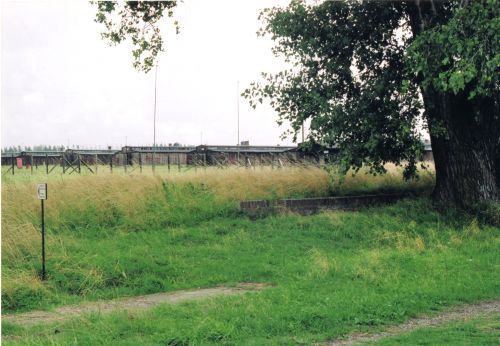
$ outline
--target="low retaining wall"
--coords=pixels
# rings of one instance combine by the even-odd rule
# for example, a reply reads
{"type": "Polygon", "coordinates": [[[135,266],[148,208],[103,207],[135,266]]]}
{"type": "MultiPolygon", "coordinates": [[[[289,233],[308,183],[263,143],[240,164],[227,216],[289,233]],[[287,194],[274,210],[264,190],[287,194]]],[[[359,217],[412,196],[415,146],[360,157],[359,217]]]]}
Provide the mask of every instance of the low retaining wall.
{"type": "Polygon", "coordinates": [[[240,202],[240,209],[246,214],[250,216],[256,216],[276,212],[287,211],[297,212],[303,214],[308,214],[324,210],[353,210],[373,205],[380,205],[394,202],[408,196],[407,194],[388,194],[384,195],[370,195],[348,196],[334,197],[312,198],[275,200],[271,201],[267,200],[252,200],[240,202]]]}

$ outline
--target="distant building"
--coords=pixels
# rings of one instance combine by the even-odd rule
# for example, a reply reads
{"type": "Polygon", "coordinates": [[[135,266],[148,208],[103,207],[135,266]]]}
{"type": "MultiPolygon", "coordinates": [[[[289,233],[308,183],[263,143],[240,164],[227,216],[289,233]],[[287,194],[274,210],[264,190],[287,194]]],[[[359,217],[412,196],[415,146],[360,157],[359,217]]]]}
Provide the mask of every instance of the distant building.
{"type": "MultiPolygon", "coordinates": [[[[249,141],[241,141],[240,145],[213,145],[183,146],[178,143],[170,144],[166,146],[126,146],[119,150],[105,150],[67,149],[63,151],[26,151],[2,153],[2,165],[16,165],[18,158],[22,160],[23,165],[37,166],[46,164],[55,165],[59,164],[63,167],[101,164],[121,166],[125,164],[130,165],[149,165],[153,163],[161,165],[209,165],[216,166],[236,164],[248,166],[267,165],[283,165],[295,163],[318,163],[333,162],[338,154],[340,149],[336,146],[330,147],[315,143],[296,146],[250,146],[249,141]]],[[[433,161],[431,142],[427,140],[422,143],[424,147],[423,161],[433,161]]]]}

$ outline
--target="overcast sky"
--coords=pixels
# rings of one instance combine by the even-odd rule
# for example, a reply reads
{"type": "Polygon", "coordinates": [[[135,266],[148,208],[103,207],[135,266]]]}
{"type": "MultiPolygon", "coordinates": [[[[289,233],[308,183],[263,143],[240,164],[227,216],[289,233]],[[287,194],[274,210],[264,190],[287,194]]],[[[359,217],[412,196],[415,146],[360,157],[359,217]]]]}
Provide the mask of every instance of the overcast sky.
{"type": "MultiPolygon", "coordinates": [[[[91,147],[134,145],[151,145],[153,133],[154,71],[147,74],[138,72],[132,68],[131,45],[110,47],[100,38],[101,26],[94,22],[95,7],[87,1],[1,0],[1,113],[2,146],[48,144],[77,145],[91,147]]],[[[157,95],[157,143],[208,144],[237,144],[237,80],[242,90],[252,81],[260,79],[260,72],[279,71],[286,67],[282,61],[271,54],[271,39],[255,36],[261,24],[257,19],[260,9],[277,4],[285,5],[289,0],[229,1],[184,0],[173,12],[181,27],[177,36],[171,22],[165,21],[162,28],[166,49],[159,59],[157,95]]],[[[291,144],[291,140],[280,141],[280,135],[287,129],[276,124],[277,115],[270,107],[262,106],[253,111],[245,99],[240,98],[240,140],[249,140],[250,144],[261,145],[291,144]]]]}

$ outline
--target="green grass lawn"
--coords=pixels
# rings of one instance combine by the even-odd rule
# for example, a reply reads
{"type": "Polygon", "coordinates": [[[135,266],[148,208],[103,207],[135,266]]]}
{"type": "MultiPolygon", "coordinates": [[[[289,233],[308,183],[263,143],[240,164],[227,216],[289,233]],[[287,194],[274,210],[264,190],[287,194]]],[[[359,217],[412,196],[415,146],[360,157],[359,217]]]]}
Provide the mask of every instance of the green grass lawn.
{"type": "Polygon", "coordinates": [[[283,215],[251,220],[241,215],[232,204],[219,204],[210,195],[191,185],[191,195],[182,195],[188,204],[176,212],[160,210],[151,212],[159,222],[143,222],[143,227],[119,222],[100,227],[98,222],[48,232],[52,240],[48,253],[49,280],[45,283],[35,279],[38,259],[28,252],[25,259],[2,263],[2,300],[3,314],[57,306],[84,301],[190,288],[234,284],[240,282],[264,282],[272,285],[267,289],[242,296],[222,297],[172,306],[161,306],[141,314],[119,313],[104,316],[92,315],[54,325],[25,328],[4,324],[2,332],[5,344],[127,344],[195,345],[206,344],[293,345],[328,340],[353,331],[379,330],[387,325],[399,323],[418,314],[434,312],[450,305],[500,297],[500,229],[482,224],[460,213],[438,214],[426,198],[402,201],[394,205],[355,212],[331,212],[309,216],[283,215]]]}
{"type": "Polygon", "coordinates": [[[466,322],[460,321],[451,323],[438,327],[432,327],[419,329],[413,332],[402,335],[384,339],[372,344],[381,346],[404,345],[438,345],[442,346],[447,345],[468,345],[472,346],[489,345],[493,346],[499,344],[500,340],[500,314],[491,314],[470,320],[466,322]]]}

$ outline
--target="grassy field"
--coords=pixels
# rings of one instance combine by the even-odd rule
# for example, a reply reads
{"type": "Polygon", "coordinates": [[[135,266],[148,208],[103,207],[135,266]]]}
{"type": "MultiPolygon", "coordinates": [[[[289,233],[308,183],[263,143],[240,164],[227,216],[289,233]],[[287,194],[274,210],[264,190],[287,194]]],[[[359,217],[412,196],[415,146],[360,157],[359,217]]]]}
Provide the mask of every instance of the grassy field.
{"type": "Polygon", "coordinates": [[[154,177],[146,174],[81,176],[39,175],[4,178],[2,189],[2,302],[3,314],[55,307],[78,302],[184,289],[250,282],[269,283],[268,289],[238,297],[223,297],[173,306],[162,306],[140,314],[117,313],[105,316],[95,315],[59,323],[48,328],[39,326],[25,328],[3,323],[4,342],[15,344],[152,344],[175,345],[200,344],[298,344],[331,339],[352,331],[376,330],[418,314],[435,311],[453,304],[500,297],[499,252],[500,230],[458,212],[436,213],[425,196],[388,206],[353,212],[327,212],[311,216],[277,215],[251,221],[239,213],[237,201],[241,199],[322,196],[337,194],[408,190],[428,191],[432,184],[432,175],[424,173],[418,182],[402,183],[399,170],[393,168],[384,176],[348,176],[341,184],[319,168],[301,169],[280,170],[210,169],[178,174],[159,173],[154,177]],[[48,281],[43,283],[37,278],[40,267],[39,203],[35,196],[34,183],[48,179],[49,187],[47,210],[48,239],[47,252],[48,281]]]}

